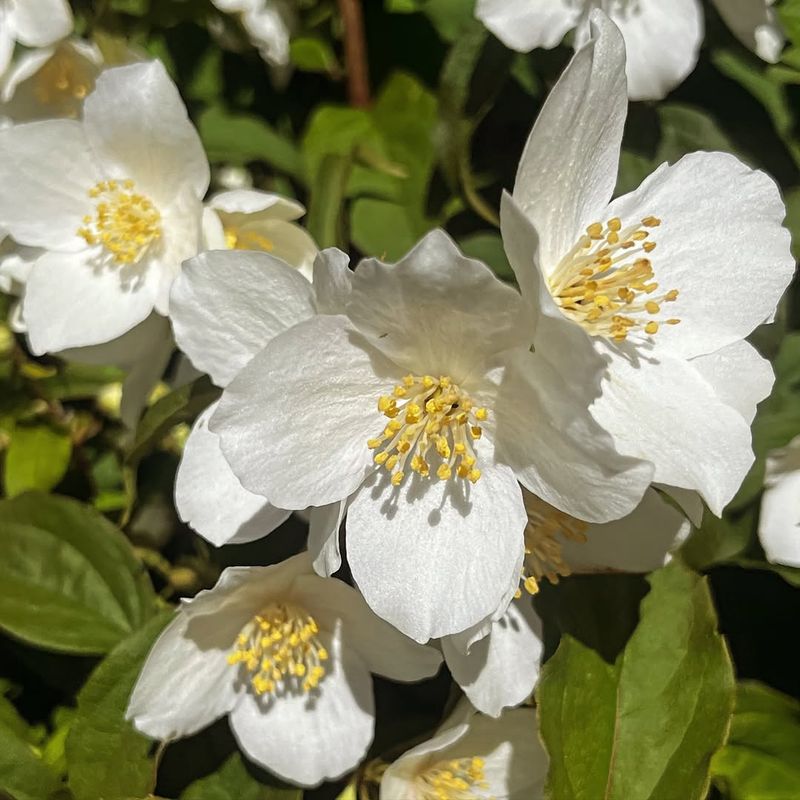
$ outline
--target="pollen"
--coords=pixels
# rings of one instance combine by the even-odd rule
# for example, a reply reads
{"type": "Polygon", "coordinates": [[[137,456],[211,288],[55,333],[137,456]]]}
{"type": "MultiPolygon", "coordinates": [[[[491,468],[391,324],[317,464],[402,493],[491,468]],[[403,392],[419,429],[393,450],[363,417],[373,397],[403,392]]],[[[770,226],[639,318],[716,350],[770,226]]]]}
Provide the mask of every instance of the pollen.
{"type": "Polygon", "coordinates": [[[95,84],[93,68],[87,62],[65,47],[60,47],[54,53],[37,72],[33,79],[33,91],[36,98],[40,103],[52,109],[54,115],[71,118],[77,117],[80,104],[93,89],[95,84]]]}
{"type": "Polygon", "coordinates": [[[274,244],[271,239],[255,231],[249,230],[245,230],[236,226],[225,226],[224,231],[227,247],[233,250],[242,250],[272,252],[274,249],[274,244]]]}
{"type": "Polygon", "coordinates": [[[324,663],[329,660],[329,653],[318,639],[319,629],[317,623],[303,608],[286,603],[273,603],[264,609],[245,625],[236,640],[233,651],[228,655],[228,664],[239,667],[255,695],[283,696],[289,694],[307,694],[316,689],[323,680],[326,674],[324,663]]]}
{"type": "Polygon", "coordinates": [[[94,215],[87,215],[83,220],[84,225],[77,232],[90,246],[102,245],[109,254],[113,262],[119,265],[136,264],[162,235],[161,216],[158,210],[147,197],[135,191],[135,183],[131,180],[109,180],[99,182],[89,192],[89,197],[95,201],[96,210],[94,215]]]}
{"type": "Polygon", "coordinates": [[[652,230],[661,225],[661,219],[649,215],[636,224],[625,226],[620,218],[612,218],[605,223],[597,222],[590,224],[572,249],[561,261],[549,280],[551,293],[564,314],[580,324],[592,335],[606,337],[618,342],[624,341],[633,333],[643,333],[649,336],[655,335],[663,324],[674,325],[681,321],[675,318],[659,318],[663,305],[678,300],[678,289],[660,292],[650,255],[655,251],[656,245],[651,236],[652,230]]]}
{"type": "Polygon", "coordinates": [[[377,409],[388,421],[381,434],[367,441],[367,446],[376,452],[374,462],[391,472],[391,483],[396,486],[402,483],[409,469],[424,478],[434,474],[443,481],[454,477],[476,483],[481,477],[472,443],[483,435],[480,423],[488,419],[489,409],[476,406],[466,392],[445,375],[441,377],[408,375],[390,393],[378,398],[377,409]]]}
{"type": "MultiPolygon", "coordinates": [[[[554,585],[559,582],[560,577],[568,577],[572,571],[563,558],[562,547],[562,540],[585,543],[587,524],[564,513],[527,491],[522,493],[528,519],[524,534],[525,554],[521,579],[522,588],[530,595],[538,594],[541,581],[545,579],[554,585]]],[[[517,590],[517,596],[521,596],[521,590],[517,590]]]]}
{"type": "Polygon", "coordinates": [[[485,778],[485,761],[479,757],[469,757],[440,762],[420,774],[417,779],[418,793],[422,800],[478,800],[485,797],[485,793],[489,786],[485,778]]]}

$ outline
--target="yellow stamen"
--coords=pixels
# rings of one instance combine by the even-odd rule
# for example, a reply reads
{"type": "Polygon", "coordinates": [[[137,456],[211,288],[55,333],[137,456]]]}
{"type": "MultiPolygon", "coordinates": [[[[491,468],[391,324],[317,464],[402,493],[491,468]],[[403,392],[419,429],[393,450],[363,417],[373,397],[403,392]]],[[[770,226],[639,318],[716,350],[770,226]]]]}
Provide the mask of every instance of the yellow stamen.
{"type": "Polygon", "coordinates": [[[274,244],[271,239],[255,231],[243,229],[233,225],[229,225],[224,228],[226,242],[228,249],[272,252],[274,249],[274,244]]]}
{"type": "Polygon", "coordinates": [[[110,255],[114,263],[124,265],[137,263],[151,246],[162,237],[161,216],[158,210],[146,196],[136,193],[133,180],[109,180],[99,182],[89,192],[89,197],[96,201],[96,211],[94,216],[88,215],[83,219],[84,225],[77,232],[90,246],[101,245],[110,255]]]}
{"type": "Polygon", "coordinates": [[[69,47],[65,45],[59,47],[37,72],[33,78],[33,91],[38,102],[51,108],[53,116],[73,118],[77,117],[83,100],[95,87],[95,70],[88,60],[78,55],[69,47]]]}
{"type": "Polygon", "coordinates": [[[282,696],[286,694],[308,693],[317,688],[327,673],[323,663],[329,659],[329,654],[318,638],[319,629],[315,620],[303,609],[292,604],[276,602],[268,606],[248,622],[237,637],[233,651],[228,655],[228,663],[241,669],[251,689],[258,695],[282,696]]]}
{"type": "Polygon", "coordinates": [[[416,781],[420,800],[475,800],[486,797],[485,793],[489,788],[485,775],[485,761],[477,756],[439,762],[418,775],[416,781]]]}
{"type": "Polygon", "coordinates": [[[546,579],[553,584],[558,583],[560,577],[568,577],[571,573],[571,568],[563,559],[561,539],[581,543],[587,542],[587,524],[560,511],[527,491],[523,491],[523,500],[528,516],[528,523],[524,531],[525,549],[525,556],[521,578],[524,589],[531,595],[538,593],[541,580],[546,579]]]}
{"type": "MultiPolygon", "coordinates": [[[[622,342],[634,331],[655,336],[663,320],[646,320],[643,315],[659,314],[662,304],[676,301],[679,292],[674,289],[659,296],[651,296],[658,288],[652,263],[646,256],[655,250],[656,243],[649,240],[650,230],[659,226],[662,220],[648,215],[637,224],[624,227],[621,219],[615,217],[605,223],[597,222],[588,226],[585,233],[563,259],[548,280],[552,295],[564,314],[579,323],[592,335],[607,337],[622,342]]],[[[678,324],[678,319],[668,324],[678,324]]]]}
{"type": "Polygon", "coordinates": [[[374,457],[375,463],[384,466],[392,475],[391,483],[397,487],[403,481],[407,462],[411,470],[424,478],[431,474],[431,459],[435,461],[434,471],[439,480],[447,480],[454,476],[475,483],[481,476],[480,470],[475,468],[476,458],[470,442],[483,436],[480,424],[488,419],[489,411],[483,407],[476,407],[470,397],[448,376],[433,377],[408,375],[391,393],[380,397],[377,404],[378,411],[390,420],[382,434],[367,441],[367,446],[373,450],[379,450],[374,457]]]}

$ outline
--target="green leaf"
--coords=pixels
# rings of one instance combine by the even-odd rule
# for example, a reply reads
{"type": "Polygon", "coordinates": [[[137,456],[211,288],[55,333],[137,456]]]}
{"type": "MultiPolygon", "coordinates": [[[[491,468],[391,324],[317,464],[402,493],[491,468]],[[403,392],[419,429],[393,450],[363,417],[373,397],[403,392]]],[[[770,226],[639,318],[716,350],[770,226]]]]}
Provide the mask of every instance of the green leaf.
{"type": "Polygon", "coordinates": [[[743,682],[738,686],[736,704],[729,740],[726,746],[713,757],[711,768],[713,781],[730,800],[795,800],[800,783],[800,702],[756,682],[743,682]]]}
{"type": "Polygon", "coordinates": [[[263,161],[279,172],[301,180],[305,177],[301,157],[293,143],[270,127],[264,120],[254,116],[229,112],[220,106],[212,106],[201,114],[197,122],[199,132],[211,162],[228,162],[241,165],[251,161],[263,161]]]}
{"type": "Polygon", "coordinates": [[[302,800],[302,790],[293,788],[281,788],[264,785],[249,774],[239,753],[235,753],[225,761],[218,771],[191,784],[180,796],[180,800],[302,800]]]}
{"type": "Polygon", "coordinates": [[[469,235],[460,240],[459,244],[465,255],[482,261],[489,265],[502,280],[514,281],[514,274],[506,256],[502,240],[499,234],[486,232],[482,232],[469,235]]]}
{"type": "Polygon", "coordinates": [[[310,72],[317,72],[331,74],[339,74],[341,68],[329,43],[320,37],[298,37],[292,40],[290,49],[291,61],[298,69],[310,72]]]}
{"type": "Polygon", "coordinates": [[[342,233],[342,212],[344,199],[352,162],[348,156],[329,154],[323,161],[316,179],[313,183],[310,197],[307,224],[309,232],[320,248],[335,246],[345,246],[345,238],[342,233]]]}
{"type": "Polygon", "coordinates": [[[154,641],[172,617],[171,611],[150,619],[147,625],[119,644],[95,670],[78,695],[77,712],[66,741],[66,752],[69,786],[77,800],[126,800],[147,795],[153,788],[153,761],[149,754],[152,748],[152,741],[138,733],[124,717],[130,695],[144,661],[154,641]]]}
{"type": "Polygon", "coordinates": [[[704,798],[708,787],[708,762],[724,740],[732,711],[734,686],[732,668],[724,642],[716,629],[716,618],[706,581],[676,562],[650,576],[651,591],[642,602],[640,622],[622,653],[610,664],[587,646],[565,636],[555,656],[545,665],[537,693],[542,735],[551,759],[547,796],[564,800],[686,800],[704,798]]]}
{"type": "Polygon", "coordinates": [[[72,454],[72,442],[69,434],[46,423],[32,425],[18,424],[15,428],[6,454],[4,474],[4,486],[6,495],[11,498],[28,490],[49,491],[57,485],[67,472],[72,454]]]}
{"type": "Polygon", "coordinates": [[[658,113],[661,124],[661,138],[653,166],[666,162],[674,163],[685,155],[700,150],[736,153],[736,149],[730,139],[709,114],[691,106],[675,103],[659,106],[658,113]]]}
{"type": "Polygon", "coordinates": [[[77,653],[104,653],[147,620],[155,611],[155,597],[146,572],[134,556],[126,538],[98,512],[73,500],[31,492],[0,504],[0,627],[29,644],[58,651],[77,653]]]}
{"type": "Polygon", "coordinates": [[[205,376],[196,381],[183,386],[164,396],[148,409],[141,420],[137,429],[134,443],[128,456],[128,463],[135,465],[148,453],[154,449],[171,428],[180,423],[193,421],[197,415],[218,398],[220,390],[205,376]]]}
{"type": "Polygon", "coordinates": [[[15,729],[5,724],[4,720],[0,716],[0,792],[10,794],[14,800],[46,800],[58,790],[61,784],[60,778],[40,757],[37,750],[15,729]]]}

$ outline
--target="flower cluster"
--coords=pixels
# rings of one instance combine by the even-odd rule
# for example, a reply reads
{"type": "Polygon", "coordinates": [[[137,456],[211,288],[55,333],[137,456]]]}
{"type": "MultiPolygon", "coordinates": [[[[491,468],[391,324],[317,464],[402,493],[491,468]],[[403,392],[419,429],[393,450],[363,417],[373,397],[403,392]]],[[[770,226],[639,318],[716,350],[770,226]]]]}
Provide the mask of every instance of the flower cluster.
{"type": "MultiPolygon", "coordinates": [[[[401,755],[381,776],[382,800],[470,800],[481,797],[542,798],[548,758],[535,735],[536,711],[525,705],[538,679],[545,637],[530,596],[577,571],[650,571],[666,563],[706,508],[720,516],[753,463],[750,429],[757,403],[770,393],[773,371],[744,338],[772,315],[795,270],[779,190],[768,176],[723,153],[695,153],[660,167],[633,192],[613,199],[628,98],[656,96],[691,69],[702,32],[698,3],[613,4],[609,15],[573,2],[478,2],[478,15],[513,47],[553,46],[573,27],[577,51],[542,107],[501,208],[501,233],[517,286],[503,282],[483,262],[466,256],[444,230],[431,230],[396,264],[369,257],[353,264],[341,249],[319,249],[297,222],[305,210],[293,200],[251,188],[211,193],[209,162],[177,90],[162,64],[129,53],[128,63],[107,68],[99,52],[58,27],[55,9],[33,37],[26,4],[0,4],[0,72],[12,38],[44,48],[15,62],[4,83],[0,164],[0,211],[0,285],[19,296],[14,321],[33,352],[127,367],[127,420],[133,424],[176,347],[220,389],[220,398],[199,414],[185,444],[174,496],[179,516],[214,546],[247,542],[269,535],[295,511],[309,515],[308,549],[275,566],[227,568],[215,587],[183,602],[149,654],[126,710],[137,729],[161,741],[191,735],[225,715],[245,755],[282,778],[307,787],[347,774],[366,758],[374,734],[373,674],[404,683],[431,677],[444,663],[467,697],[433,738],[401,755]],[[651,13],[681,44],[665,64],[643,59],[651,13]]],[[[798,441],[770,460],[760,535],[770,559],[800,566],[796,519],[787,526],[784,504],[798,494],[798,441]]],[[[220,10],[236,13],[273,63],[285,63],[255,28],[277,14],[277,4],[214,0],[220,10]]],[[[767,56],[778,46],[770,9],[761,8],[747,37],[767,56]]]]}

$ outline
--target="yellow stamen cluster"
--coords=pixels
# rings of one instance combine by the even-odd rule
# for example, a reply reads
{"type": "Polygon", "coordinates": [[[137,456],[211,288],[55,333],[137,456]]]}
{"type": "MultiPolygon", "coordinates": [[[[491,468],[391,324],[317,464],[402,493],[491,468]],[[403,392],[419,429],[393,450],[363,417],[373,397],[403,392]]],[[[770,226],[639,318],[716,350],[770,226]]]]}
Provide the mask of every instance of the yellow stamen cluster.
{"type": "Polygon", "coordinates": [[[39,102],[53,109],[55,115],[67,117],[76,117],[80,102],[94,89],[94,75],[84,61],[67,50],[59,47],[38,71],[33,79],[33,92],[39,102]]]}
{"type": "Polygon", "coordinates": [[[659,319],[663,304],[675,301],[679,291],[675,289],[656,295],[659,288],[649,256],[657,247],[650,237],[651,230],[662,223],[658,218],[649,215],[636,224],[624,228],[621,218],[613,218],[604,223],[597,222],[588,226],[585,233],[560,263],[548,280],[555,301],[566,315],[584,326],[590,334],[608,337],[616,341],[624,341],[631,332],[640,330],[649,335],[656,335],[661,324],[675,325],[681,321],[676,318],[659,319]]]}
{"type": "Polygon", "coordinates": [[[146,251],[162,234],[160,213],[148,198],[134,191],[135,186],[132,180],[110,180],[98,182],[89,192],[89,196],[96,201],[96,212],[94,216],[88,215],[83,218],[84,226],[76,232],[90,245],[102,245],[110,254],[114,262],[121,265],[134,264],[143,256],[146,251]]]}
{"type": "Polygon", "coordinates": [[[471,443],[482,436],[480,424],[488,418],[488,409],[476,407],[467,394],[447,376],[438,377],[406,375],[401,384],[395,386],[391,396],[380,396],[377,409],[389,420],[381,435],[368,441],[368,448],[378,451],[373,460],[390,472],[392,485],[399,486],[404,479],[407,467],[423,477],[428,477],[435,466],[435,475],[442,481],[455,476],[476,483],[482,475],[476,465],[477,459],[471,443]]]}
{"type": "Polygon", "coordinates": [[[273,603],[252,619],[238,635],[233,652],[228,657],[229,664],[238,666],[248,674],[249,684],[257,695],[278,695],[300,693],[308,693],[317,688],[327,672],[322,664],[329,659],[329,654],[317,637],[319,630],[317,623],[304,609],[285,603],[273,603]]]}
{"type": "Polygon", "coordinates": [[[484,796],[484,791],[490,787],[485,779],[484,769],[486,764],[483,759],[478,757],[451,760],[438,764],[419,775],[418,781],[420,793],[424,800],[476,800],[484,796]]]}
{"type": "MultiPolygon", "coordinates": [[[[571,573],[570,567],[563,559],[561,539],[581,543],[587,542],[587,524],[557,509],[530,493],[524,491],[523,498],[528,517],[528,522],[524,532],[525,556],[521,578],[522,586],[531,595],[538,594],[541,579],[546,579],[553,584],[557,584],[560,577],[568,577],[571,573]]],[[[517,590],[517,597],[521,596],[521,590],[517,590]]]]}
{"type": "Polygon", "coordinates": [[[226,226],[224,230],[227,247],[230,249],[271,252],[274,248],[274,243],[267,237],[257,232],[250,230],[244,230],[235,226],[226,226]]]}

